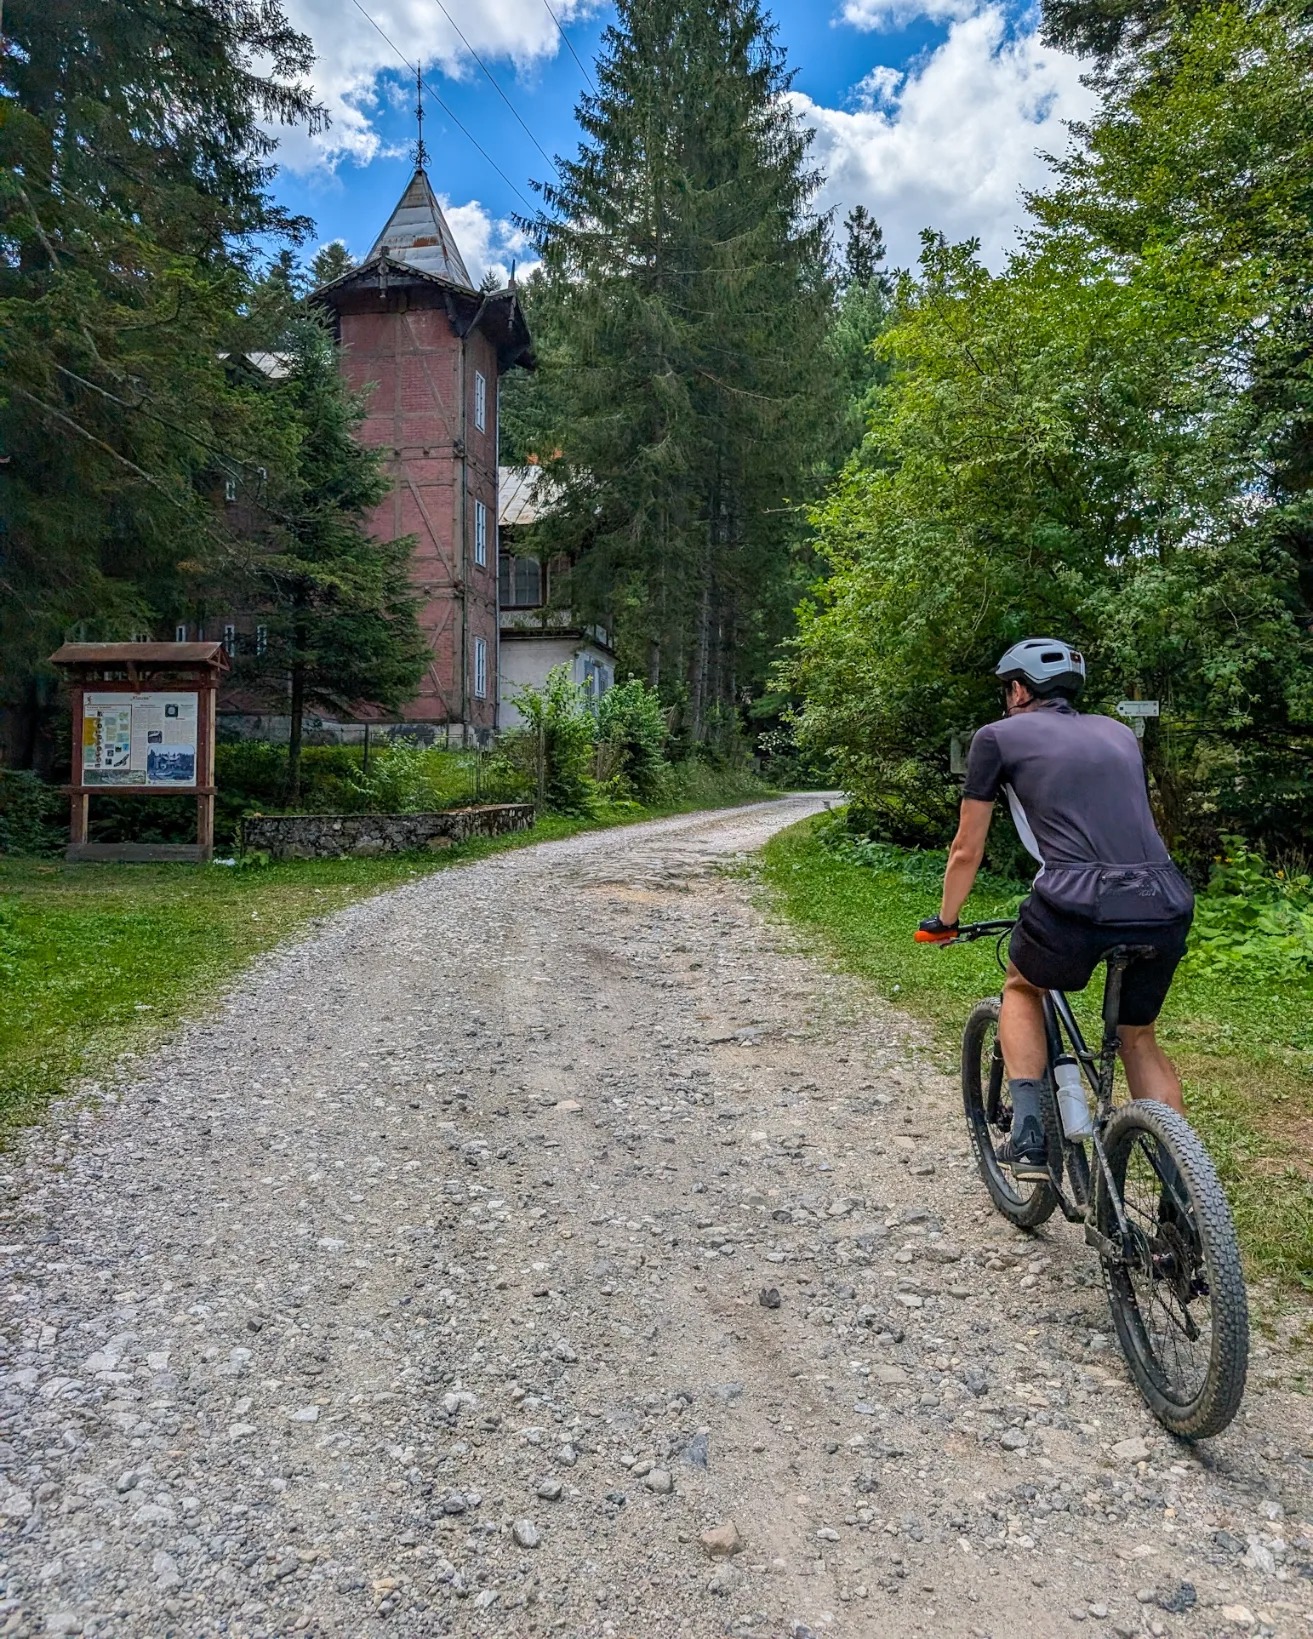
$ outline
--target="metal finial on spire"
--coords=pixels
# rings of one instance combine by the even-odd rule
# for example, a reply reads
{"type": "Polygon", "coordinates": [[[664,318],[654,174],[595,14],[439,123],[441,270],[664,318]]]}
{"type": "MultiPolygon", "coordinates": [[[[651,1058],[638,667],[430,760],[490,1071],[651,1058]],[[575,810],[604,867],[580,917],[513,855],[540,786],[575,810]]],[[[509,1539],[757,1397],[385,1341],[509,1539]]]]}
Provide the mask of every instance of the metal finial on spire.
{"type": "Polygon", "coordinates": [[[417,131],[417,138],[414,152],[415,166],[417,170],[424,170],[427,162],[427,151],[423,137],[423,122],[424,118],[422,72],[422,66],[416,66],[416,87],[417,99],[415,112],[417,131]]]}

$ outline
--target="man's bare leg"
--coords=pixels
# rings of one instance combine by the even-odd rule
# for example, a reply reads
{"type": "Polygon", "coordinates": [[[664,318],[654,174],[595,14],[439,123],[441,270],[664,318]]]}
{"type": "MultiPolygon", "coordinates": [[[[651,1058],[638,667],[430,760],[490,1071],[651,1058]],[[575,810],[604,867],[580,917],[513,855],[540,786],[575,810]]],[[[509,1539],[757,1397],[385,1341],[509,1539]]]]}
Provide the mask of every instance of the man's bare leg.
{"type": "Polygon", "coordinates": [[[1157,1042],[1155,1025],[1143,1026],[1122,1025],[1119,1029],[1120,1053],[1129,1089],[1134,1099],[1152,1099],[1161,1101],[1180,1113],[1184,1113],[1184,1104],[1179,1076],[1174,1066],[1157,1042]]]}
{"type": "Polygon", "coordinates": [[[1047,1067],[1047,1048],[1043,1015],[1043,991],[1027,982],[1013,964],[1008,964],[999,1023],[999,1042],[1009,1078],[1042,1079],[1047,1067]]]}
{"type": "Polygon", "coordinates": [[[1000,1015],[999,1041],[1006,1068],[1013,1113],[1010,1136],[1000,1156],[1020,1180],[1048,1176],[1043,1116],[1043,1083],[1047,1059],[1043,1011],[1043,993],[1030,984],[1009,963],[1000,1015]]]}

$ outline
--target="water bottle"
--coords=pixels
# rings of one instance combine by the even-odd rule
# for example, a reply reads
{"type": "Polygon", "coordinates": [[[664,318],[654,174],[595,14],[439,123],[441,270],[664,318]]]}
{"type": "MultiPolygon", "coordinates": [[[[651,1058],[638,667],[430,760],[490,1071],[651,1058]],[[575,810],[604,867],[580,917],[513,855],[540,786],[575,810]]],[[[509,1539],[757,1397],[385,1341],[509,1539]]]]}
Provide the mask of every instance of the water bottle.
{"type": "Polygon", "coordinates": [[[1055,1060],[1053,1067],[1063,1132],[1068,1141],[1077,1141],[1091,1136],[1093,1127],[1084,1084],[1079,1065],[1073,1057],[1064,1054],[1055,1060]]]}

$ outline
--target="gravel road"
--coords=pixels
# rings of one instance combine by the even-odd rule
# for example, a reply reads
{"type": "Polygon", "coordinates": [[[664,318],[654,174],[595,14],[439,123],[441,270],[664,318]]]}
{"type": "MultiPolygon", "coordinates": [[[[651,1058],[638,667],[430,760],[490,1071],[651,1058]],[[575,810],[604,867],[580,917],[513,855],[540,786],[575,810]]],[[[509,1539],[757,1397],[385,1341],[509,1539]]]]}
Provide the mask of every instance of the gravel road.
{"type": "Polygon", "coordinates": [[[257,963],[216,1010],[152,1057],[109,1102],[67,1104],[5,1169],[0,1635],[576,1635],[580,1639],[1034,1636],[1313,1633],[1310,1417],[1279,1330],[1259,1341],[1247,1404],[1231,1432],[1198,1450],[1170,1442],[1144,1412],[1121,1367],[1091,1256],[1064,1224],[1027,1239],[986,1209],[950,1081],[905,1017],[819,965],[757,906],[747,856],[818,802],[799,798],[544,844],[431,876],[347,911],[257,963]]]}

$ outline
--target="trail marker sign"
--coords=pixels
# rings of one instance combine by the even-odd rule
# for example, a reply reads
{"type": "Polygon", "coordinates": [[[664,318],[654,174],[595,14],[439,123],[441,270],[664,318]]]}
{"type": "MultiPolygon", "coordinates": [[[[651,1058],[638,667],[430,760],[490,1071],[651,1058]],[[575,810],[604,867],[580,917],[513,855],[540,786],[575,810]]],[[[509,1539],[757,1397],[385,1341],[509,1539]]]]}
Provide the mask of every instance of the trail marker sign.
{"type": "Polygon", "coordinates": [[[1132,721],[1136,737],[1142,739],[1145,731],[1145,719],[1160,717],[1160,703],[1156,700],[1136,700],[1128,699],[1120,701],[1116,709],[1119,715],[1132,721]]]}

